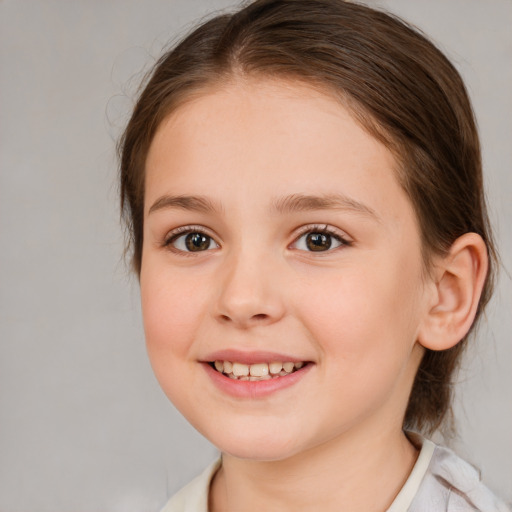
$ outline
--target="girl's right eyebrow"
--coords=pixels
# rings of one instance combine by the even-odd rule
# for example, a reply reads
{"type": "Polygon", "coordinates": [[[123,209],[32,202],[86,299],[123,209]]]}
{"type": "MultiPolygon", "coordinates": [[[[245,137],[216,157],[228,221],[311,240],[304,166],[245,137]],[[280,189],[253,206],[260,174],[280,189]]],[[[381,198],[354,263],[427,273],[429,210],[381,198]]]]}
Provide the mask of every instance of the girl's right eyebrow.
{"type": "Polygon", "coordinates": [[[182,195],[176,196],[164,195],[157,199],[149,209],[148,214],[164,209],[170,209],[174,208],[200,212],[203,213],[218,213],[223,211],[222,205],[205,196],[194,196],[182,195]]]}

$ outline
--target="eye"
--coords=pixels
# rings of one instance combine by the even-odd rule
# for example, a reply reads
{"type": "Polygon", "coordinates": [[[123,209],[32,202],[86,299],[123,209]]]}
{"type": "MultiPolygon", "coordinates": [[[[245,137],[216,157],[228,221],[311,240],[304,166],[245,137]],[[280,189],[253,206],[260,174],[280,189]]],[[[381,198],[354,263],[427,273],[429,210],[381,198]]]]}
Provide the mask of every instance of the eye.
{"type": "Polygon", "coordinates": [[[310,228],[296,239],[296,240],[293,244],[295,249],[312,252],[324,252],[335,249],[344,245],[350,245],[350,243],[338,234],[332,232],[327,226],[323,228],[310,228]]]}
{"type": "Polygon", "coordinates": [[[188,229],[186,232],[171,233],[165,242],[165,245],[173,250],[181,252],[201,252],[220,247],[219,246],[212,237],[201,231],[193,230],[188,229]]]}

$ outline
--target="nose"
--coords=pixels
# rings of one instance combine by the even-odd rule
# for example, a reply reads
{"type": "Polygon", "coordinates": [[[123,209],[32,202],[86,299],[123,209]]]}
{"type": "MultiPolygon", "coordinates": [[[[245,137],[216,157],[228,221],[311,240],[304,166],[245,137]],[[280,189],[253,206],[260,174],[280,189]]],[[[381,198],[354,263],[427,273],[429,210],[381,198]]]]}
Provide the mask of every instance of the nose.
{"type": "Polygon", "coordinates": [[[215,315],[220,322],[232,325],[242,329],[246,329],[260,325],[268,325],[280,320],[285,315],[285,306],[282,287],[280,282],[278,269],[273,268],[270,258],[261,255],[246,255],[240,254],[226,261],[224,267],[221,272],[217,297],[215,315]]]}

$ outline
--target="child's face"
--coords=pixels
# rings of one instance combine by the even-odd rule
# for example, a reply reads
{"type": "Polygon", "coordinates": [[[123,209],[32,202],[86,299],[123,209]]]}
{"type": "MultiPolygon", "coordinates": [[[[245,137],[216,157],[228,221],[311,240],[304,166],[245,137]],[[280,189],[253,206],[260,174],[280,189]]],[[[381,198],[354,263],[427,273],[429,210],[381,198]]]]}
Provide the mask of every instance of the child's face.
{"type": "Polygon", "coordinates": [[[152,366],[165,393],[192,424],[223,451],[245,458],[282,459],[348,436],[375,435],[385,429],[399,429],[422,349],[416,341],[433,295],[426,284],[422,264],[420,236],[411,204],[395,177],[393,156],[385,147],[365,132],[338,102],[305,86],[250,80],[210,92],[180,108],[160,126],[147,159],[143,256],[140,280],[146,339],[152,366]],[[229,379],[207,364],[216,359],[242,363],[307,362],[300,371],[274,379],[254,382],[229,379]]]}

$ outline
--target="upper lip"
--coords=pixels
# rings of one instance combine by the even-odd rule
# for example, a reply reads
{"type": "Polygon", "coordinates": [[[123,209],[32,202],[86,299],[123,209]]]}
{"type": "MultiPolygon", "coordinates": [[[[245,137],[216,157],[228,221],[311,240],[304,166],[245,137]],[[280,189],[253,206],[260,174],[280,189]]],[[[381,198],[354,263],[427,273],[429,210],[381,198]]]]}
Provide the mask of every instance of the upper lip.
{"type": "Polygon", "coordinates": [[[269,351],[242,351],[235,349],[226,349],[209,353],[203,360],[204,362],[223,361],[237,362],[249,365],[259,363],[282,362],[305,362],[308,360],[286,354],[269,351]]]}

